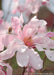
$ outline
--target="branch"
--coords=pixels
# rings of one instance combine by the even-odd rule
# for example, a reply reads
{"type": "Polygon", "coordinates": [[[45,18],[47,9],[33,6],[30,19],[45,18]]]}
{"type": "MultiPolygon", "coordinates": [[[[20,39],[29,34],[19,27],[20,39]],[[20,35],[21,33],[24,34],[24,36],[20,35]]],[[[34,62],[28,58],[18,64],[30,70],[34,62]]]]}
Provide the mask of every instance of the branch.
{"type": "Polygon", "coordinates": [[[43,67],[44,65],[46,60],[46,56],[45,54],[43,61],[43,67]]]}
{"type": "Polygon", "coordinates": [[[48,67],[50,68],[46,68],[42,70],[42,72],[47,70],[51,70],[54,69],[54,67],[48,67]]]}
{"type": "Polygon", "coordinates": [[[24,75],[26,68],[24,66],[23,69],[22,75],[24,75]]]}
{"type": "Polygon", "coordinates": [[[53,31],[54,27],[54,15],[53,18],[53,23],[51,27],[51,31],[53,31]]]}

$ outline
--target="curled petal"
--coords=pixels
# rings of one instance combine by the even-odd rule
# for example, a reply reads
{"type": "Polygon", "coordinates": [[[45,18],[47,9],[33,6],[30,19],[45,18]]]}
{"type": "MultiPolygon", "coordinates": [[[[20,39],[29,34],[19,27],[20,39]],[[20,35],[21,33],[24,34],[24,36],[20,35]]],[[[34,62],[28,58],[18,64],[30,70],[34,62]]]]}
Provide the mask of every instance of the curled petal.
{"type": "Polygon", "coordinates": [[[15,41],[12,41],[8,46],[8,48],[4,51],[0,53],[0,59],[2,60],[6,60],[13,57],[14,56],[17,49],[15,48],[17,48],[16,45],[15,41]]]}
{"type": "MultiPolygon", "coordinates": [[[[15,51],[10,51],[10,53],[8,49],[0,53],[0,60],[6,60],[11,58],[15,55],[15,51]]],[[[11,48],[10,50],[12,50],[11,48]]]]}
{"type": "Polygon", "coordinates": [[[11,42],[11,41],[15,40],[13,39],[17,37],[16,36],[11,34],[1,34],[0,37],[0,51],[3,51],[5,46],[6,48],[11,42]]]}
{"type": "Polygon", "coordinates": [[[23,45],[22,44],[24,43],[20,40],[13,40],[8,46],[6,50],[0,53],[0,59],[2,60],[6,60],[12,58],[15,54],[16,51],[23,52],[25,51],[27,47],[23,45]],[[22,45],[22,48],[21,46],[22,45]]]}
{"type": "Polygon", "coordinates": [[[7,75],[12,75],[12,67],[8,64],[4,63],[0,63],[1,66],[6,66],[7,67],[6,72],[7,75]]]}
{"type": "Polygon", "coordinates": [[[48,36],[49,38],[54,37],[54,32],[49,32],[45,35],[48,36]]]}
{"type": "Polygon", "coordinates": [[[4,37],[2,38],[2,42],[5,47],[6,47],[17,37],[15,35],[11,34],[4,34],[4,37]]]}
{"type": "Polygon", "coordinates": [[[5,74],[1,69],[0,71],[0,75],[5,75],[5,74]]]}

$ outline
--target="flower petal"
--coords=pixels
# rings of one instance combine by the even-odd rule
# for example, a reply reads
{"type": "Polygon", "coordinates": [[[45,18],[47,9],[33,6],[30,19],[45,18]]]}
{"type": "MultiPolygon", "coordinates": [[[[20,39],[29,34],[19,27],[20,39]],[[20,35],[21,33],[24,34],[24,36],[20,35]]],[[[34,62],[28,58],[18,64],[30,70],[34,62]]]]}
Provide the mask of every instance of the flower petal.
{"type": "Polygon", "coordinates": [[[1,66],[6,66],[7,67],[6,72],[7,70],[7,75],[12,75],[12,67],[8,64],[1,62],[3,63],[0,63],[1,66]]]}
{"type": "Polygon", "coordinates": [[[11,58],[15,55],[15,51],[12,51],[6,50],[0,53],[0,60],[6,60],[11,58]]]}
{"type": "Polygon", "coordinates": [[[37,44],[36,47],[38,50],[39,51],[45,51],[47,49],[43,49],[47,47],[47,45],[45,44],[37,44]]]}
{"type": "Polygon", "coordinates": [[[22,53],[21,52],[17,52],[17,57],[16,55],[17,62],[19,66],[23,67],[27,66],[29,61],[29,57],[26,51],[22,53]]]}
{"type": "Polygon", "coordinates": [[[30,50],[29,51],[30,60],[30,64],[34,69],[38,70],[43,68],[43,62],[38,53],[36,52],[32,49],[30,50]]]}
{"type": "Polygon", "coordinates": [[[54,61],[54,51],[46,50],[45,53],[48,59],[52,61],[54,61]]]}
{"type": "Polygon", "coordinates": [[[13,57],[14,56],[17,49],[17,43],[14,41],[16,40],[13,41],[9,44],[7,49],[4,51],[0,53],[0,58],[1,60],[5,60],[13,57]]]}
{"type": "Polygon", "coordinates": [[[45,35],[51,38],[52,37],[54,37],[54,32],[49,32],[45,35]]]}

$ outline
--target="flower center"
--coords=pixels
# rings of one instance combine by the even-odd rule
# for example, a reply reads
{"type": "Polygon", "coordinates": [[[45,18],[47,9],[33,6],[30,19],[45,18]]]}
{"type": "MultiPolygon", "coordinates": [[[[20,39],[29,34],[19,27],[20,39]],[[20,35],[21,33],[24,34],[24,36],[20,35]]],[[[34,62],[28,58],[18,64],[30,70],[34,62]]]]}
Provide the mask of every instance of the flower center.
{"type": "Polygon", "coordinates": [[[25,37],[23,41],[24,41],[25,45],[29,46],[30,48],[33,44],[33,41],[31,37],[25,37]]]}

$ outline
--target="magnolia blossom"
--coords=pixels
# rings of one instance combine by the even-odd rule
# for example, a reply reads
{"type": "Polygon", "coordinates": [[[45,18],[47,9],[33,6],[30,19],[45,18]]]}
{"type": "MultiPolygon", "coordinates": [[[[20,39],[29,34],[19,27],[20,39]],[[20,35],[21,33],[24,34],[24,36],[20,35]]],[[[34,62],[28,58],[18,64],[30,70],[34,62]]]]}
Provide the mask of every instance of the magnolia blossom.
{"type": "Polygon", "coordinates": [[[54,61],[54,57],[53,59],[54,54],[54,52],[51,58],[50,55],[50,50],[51,48],[54,49],[54,41],[50,38],[47,36],[49,33],[47,34],[46,27],[46,23],[47,25],[46,21],[42,20],[38,20],[36,17],[32,18],[30,22],[27,24],[23,26],[23,21],[24,23],[22,16],[22,14],[20,18],[14,17],[13,17],[11,21],[12,21],[12,31],[13,29],[15,36],[16,34],[17,39],[15,38],[8,46],[6,50],[0,53],[0,56],[2,60],[5,60],[11,58],[15,55],[15,52],[17,52],[16,55],[17,64],[22,67],[26,67],[30,66],[37,70],[41,69],[42,67],[43,69],[43,61],[40,57],[38,53],[39,52],[36,52],[34,48],[36,47],[39,51],[45,51],[46,56],[51,60],[54,61]],[[43,27],[43,31],[42,29],[43,27]]]}
{"type": "Polygon", "coordinates": [[[23,20],[22,15],[20,21],[19,18],[15,17],[12,18],[12,27],[14,31],[14,35],[15,33],[17,35],[17,39],[13,40],[8,46],[7,50],[4,51],[0,53],[0,56],[2,60],[5,60],[13,57],[14,56],[16,51],[17,51],[16,58],[18,65],[22,67],[30,66],[37,70],[41,69],[42,67],[43,69],[43,62],[38,53],[39,52],[34,51],[34,49],[37,43],[41,43],[42,42],[41,39],[42,41],[42,36],[44,36],[44,33],[46,33],[46,23],[47,25],[46,21],[42,20],[35,19],[35,16],[33,19],[32,18],[30,22],[23,27],[22,23],[23,25],[23,20]],[[44,28],[44,30],[41,29],[44,28]],[[42,35],[39,35],[41,34],[42,32],[42,35]]]}

